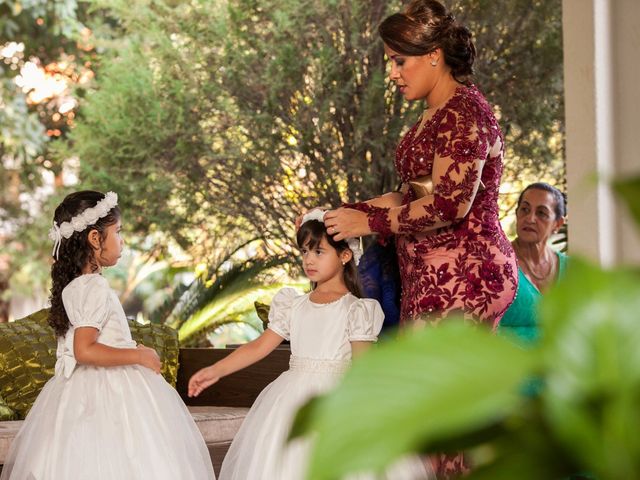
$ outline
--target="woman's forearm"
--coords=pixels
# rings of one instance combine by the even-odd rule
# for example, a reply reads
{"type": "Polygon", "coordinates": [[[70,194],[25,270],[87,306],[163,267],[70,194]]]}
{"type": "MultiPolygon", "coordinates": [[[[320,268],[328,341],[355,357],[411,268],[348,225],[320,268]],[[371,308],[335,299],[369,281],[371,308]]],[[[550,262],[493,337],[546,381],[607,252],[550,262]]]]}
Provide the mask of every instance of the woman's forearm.
{"type": "Polygon", "coordinates": [[[398,207],[402,205],[403,194],[399,192],[390,192],[374,198],[363,203],[376,207],[383,208],[393,208],[398,207]]]}

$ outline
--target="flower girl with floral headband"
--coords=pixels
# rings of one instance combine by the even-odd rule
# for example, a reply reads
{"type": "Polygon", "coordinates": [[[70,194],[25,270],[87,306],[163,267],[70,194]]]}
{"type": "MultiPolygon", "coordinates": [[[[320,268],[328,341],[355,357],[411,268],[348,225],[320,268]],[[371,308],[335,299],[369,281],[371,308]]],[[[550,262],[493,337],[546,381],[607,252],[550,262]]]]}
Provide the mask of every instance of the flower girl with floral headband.
{"type": "Polygon", "coordinates": [[[55,211],[54,223],[49,235],[54,243],[53,254],[50,323],[58,338],[56,373],[43,388],[15,439],[3,468],[0,480],[148,480],[202,480],[215,478],[207,448],[191,416],[177,393],[159,374],[161,364],[156,351],[133,342],[121,304],[101,273],[103,268],[115,265],[120,257],[123,243],[120,233],[121,223],[116,194],[82,191],[68,195],[55,211]]]}

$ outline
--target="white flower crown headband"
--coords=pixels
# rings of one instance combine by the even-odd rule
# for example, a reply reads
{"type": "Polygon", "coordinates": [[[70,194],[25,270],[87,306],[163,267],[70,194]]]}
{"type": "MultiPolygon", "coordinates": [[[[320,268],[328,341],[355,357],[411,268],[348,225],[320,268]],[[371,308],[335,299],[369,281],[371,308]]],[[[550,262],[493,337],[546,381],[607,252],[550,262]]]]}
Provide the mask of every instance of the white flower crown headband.
{"type": "Polygon", "coordinates": [[[52,228],[49,231],[48,237],[54,242],[52,255],[57,261],[62,238],[68,239],[72,236],[74,232],[80,232],[84,230],[89,226],[94,224],[101,218],[105,217],[109,212],[113,208],[117,205],[118,197],[116,193],[109,191],[102,200],[98,201],[94,207],[87,208],[81,213],[75,216],[69,221],[58,225],[54,220],[52,228]]]}
{"type": "MultiPolygon", "coordinates": [[[[363,254],[363,251],[360,244],[360,240],[357,238],[347,238],[345,240],[353,254],[353,256],[356,266],[359,265],[360,260],[363,254]]],[[[302,220],[301,225],[308,221],[312,220],[316,220],[324,223],[324,216],[327,211],[319,209],[314,209],[303,216],[302,220]]]]}

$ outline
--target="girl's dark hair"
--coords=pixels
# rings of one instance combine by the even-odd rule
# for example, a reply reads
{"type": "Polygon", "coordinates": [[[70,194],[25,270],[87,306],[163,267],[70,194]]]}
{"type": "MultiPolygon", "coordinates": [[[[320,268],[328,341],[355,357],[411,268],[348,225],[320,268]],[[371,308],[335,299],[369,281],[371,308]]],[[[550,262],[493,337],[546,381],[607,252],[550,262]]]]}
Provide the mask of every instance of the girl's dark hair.
{"type": "MultiPolygon", "coordinates": [[[[75,231],[69,238],[62,238],[57,259],[53,263],[51,271],[52,284],[50,300],[51,304],[48,321],[58,337],[65,335],[70,325],[69,320],[62,301],[62,291],[71,281],[82,274],[82,270],[87,264],[91,265],[93,271],[97,271],[99,266],[95,258],[93,249],[88,241],[89,232],[96,229],[99,233],[101,243],[106,239],[106,227],[116,223],[120,217],[120,211],[116,205],[107,215],[97,220],[95,224],[89,226],[84,230],[80,232],[75,231]]],[[[67,196],[56,209],[54,215],[54,222],[58,225],[67,222],[87,209],[95,207],[98,202],[105,198],[105,194],[95,191],[80,191],[67,196]]]]}
{"type": "Polygon", "coordinates": [[[454,79],[462,83],[468,83],[470,77],[473,73],[473,65],[476,55],[476,51],[472,38],[472,33],[464,26],[458,23],[442,4],[436,0],[413,0],[402,13],[397,13],[388,17],[380,24],[378,29],[380,37],[391,49],[401,54],[411,56],[420,56],[428,54],[439,48],[443,51],[445,63],[450,67],[454,79]]]}
{"type": "MultiPolygon", "coordinates": [[[[346,250],[350,250],[346,240],[336,241],[328,234],[324,223],[317,220],[309,220],[302,224],[296,235],[297,244],[299,248],[316,249],[324,237],[339,255],[346,250]]],[[[362,290],[359,279],[357,267],[353,255],[351,259],[344,267],[343,274],[345,283],[349,291],[358,298],[362,298],[362,290]]],[[[312,289],[316,288],[315,282],[312,282],[312,289]]]]}
{"type": "Polygon", "coordinates": [[[536,182],[529,185],[521,192],[517,202],[517,208],[519,208],[525,192],[532,189],[542,190],[551,193],[554,199],[554,212],[557,218],[562,218],[566,216],[566,199],[564,193],[558,189],[544,182],[536,182]]]}

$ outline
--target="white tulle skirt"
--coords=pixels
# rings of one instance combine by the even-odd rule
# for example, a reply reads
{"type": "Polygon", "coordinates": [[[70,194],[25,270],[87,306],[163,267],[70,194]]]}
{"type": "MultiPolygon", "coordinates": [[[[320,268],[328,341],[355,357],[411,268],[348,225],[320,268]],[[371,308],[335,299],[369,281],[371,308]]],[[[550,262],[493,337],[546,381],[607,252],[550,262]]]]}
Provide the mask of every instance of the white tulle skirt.
{"type": "Polygon", "coordinates": [[[207,447],[189,412],[175,390],[159,375],[146,368],[137,366],[113,367],[78,366],[69,379],[56,375],[45,386],[34,404],[13,444],[1,475],[0,480],[193,480],[215,479],[207,447]]]}
{"type": "MultiPolygon", "coordinates": [[[[323,362],[292,357],[291,369],[283,373],[263,390],[256,400],[235,437],[222,465],[218,480],[301,480],[305,478],[311,447],[311,440],[299,439],[286,443],[292,422],[299,407],[312,397],[329,391],[337,384],[345,368],[334,361],[323,362]]],[[[423,464],[417,457],[410,457],[402,460],[391,467],[386,474],[378,477],[368,474],[349,476],[349,480],[371,480],[379,478],[393,480],[422,480],[436,477],[427,473],[423,464]]]]}

